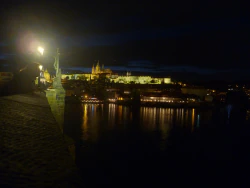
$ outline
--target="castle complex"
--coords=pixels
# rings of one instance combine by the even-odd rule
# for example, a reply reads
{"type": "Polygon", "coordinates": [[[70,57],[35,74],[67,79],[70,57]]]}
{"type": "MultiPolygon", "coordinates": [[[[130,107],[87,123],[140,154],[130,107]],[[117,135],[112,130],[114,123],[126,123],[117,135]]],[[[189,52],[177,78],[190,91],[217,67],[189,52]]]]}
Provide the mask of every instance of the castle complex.
{"type": "Polygon", "coordinates": [[[92,74],[95,75],[101,74],[104,73],[108,74],[112,74],[112,71],[109,69],[104,69],[104,65],[102,65],[102,68],[100,67],[99,62],[98,60],[96,67],[93,65],[92,70],[92,74]]]}
{"type": "Polygon", "coordinates": [[[91,73],[75,74],[62,74],[62,79],[77,80],[84,80],[88,81],[97,79],[100,75],[104,76],[110,80],[112,82],[116,83],[133,84],[131,83],[140,84],[163,84],[161,83],[167,84],[171,84],[171,78],[169,77],[156,78],[149,76],[133,76],[132,77],[131,72],[127,72],[126,76],[120,76],[117,74],[113,74],[113,72],[109,69],[104,69],[104,65],[103,64],[101,68],[99,61],[98,61],[96,66],[93,65],[91,73]]]}

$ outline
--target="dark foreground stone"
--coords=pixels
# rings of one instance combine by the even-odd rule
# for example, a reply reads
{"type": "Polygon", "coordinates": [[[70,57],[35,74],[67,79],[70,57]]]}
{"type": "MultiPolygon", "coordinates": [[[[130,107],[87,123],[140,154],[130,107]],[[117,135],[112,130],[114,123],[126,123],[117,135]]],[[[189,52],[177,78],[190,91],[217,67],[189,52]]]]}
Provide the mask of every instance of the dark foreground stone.
{"type": "Polygon", "coordinates": [[[78,174],[77,169],[68,151],[62,134],[52,114],[46,98],[34,94],[30,95],[15,95],[0,98],[0,182],[0,186],[3,187],[82,187],[82,181],[78,174]]]}

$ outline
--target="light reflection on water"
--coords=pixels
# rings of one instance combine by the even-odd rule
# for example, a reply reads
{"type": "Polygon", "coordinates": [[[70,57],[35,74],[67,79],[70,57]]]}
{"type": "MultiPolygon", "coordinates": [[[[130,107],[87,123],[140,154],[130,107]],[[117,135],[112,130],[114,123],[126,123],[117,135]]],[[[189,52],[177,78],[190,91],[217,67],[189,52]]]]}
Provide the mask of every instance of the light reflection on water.
{"type": "Polygon", "coordinates": [[[87,135],[88,131],[88,108],[87,107],[89,106],[85,105],[84,104],[83,115],[83,123],[82,127],[83,137],[84,140],[88,139],[88,133],[87,135]]]}
{"type": "Polygon", "coordinates": [[[195,128],[200,126],[202,120],[208,120],[211,113],[204,113],[198,114],[198,111],[195,109],[188,109],[180,108],[176,109],[172,108],[141,107],[135,111],[129,107],[120,105],[112,104],[105,105],[103,104],[82,104],[83,113],[81,131],[82,129],[82,135],[81,137],[83,140],[96,141],[98,140],[98,135],[110,130],[114,130],[125,131],[133,126],[138,128],[139,130],[148,132],[161,131],[162,139],[166,139],[169,130],[176,126],[186,128],[191,131],[194,131],[195,128]]]}
{"type": "Polygon", "coordinates": [[[144,129],[153,131],[158,129],[158,127],[160,131],[167,132],[165,131],[174,127],[172,126],[189,127],[193,132],[195,123],[196,121],[198,125],[200,120],[201,119],[197,119],[195,115],[197,114],[196,109],[183,109],[159,108],[141,107],[141,114],[140,119],[142,119],[142,125],[141,125],[144,129]]]}
{"type": "MultiPolygon", "coordinates": [[[[183,177],[187,176],[191,178],[205,173],[201,171],[208,161],[230,161],[232,157],[231,144],[233,138],[236,143],[242,136],[232,128],[233,134],[224,125],[220,128],[219,123],[213,125],[214,121],[219,122],[219,117],[224,118],[223,113],[207,109],[162,108],[146,107],[134,108],[112,104],[82,104],[78,106],[70,104],[66,107],[65,120],[65,132],[71,132],[72,137],[75,137],[76,143],[76,163],[80,170],[85,182],[92,187],[100,187],[104,184],[111,184],[119,187],[120,183],[128,182],[129,186],[133,185],[134,181],[148,185],[147,180],[152,180],[152,187],[155,187],[155,182],[162,180],[163,183],[167,184],[166,177],[170,181],[174,177],[183,177]],[[197,169],[194,168],[194,162],[197,162],[197,169]],[[78,110],[82,111],[77,115],[78,110]],[[189,170],[194,169],[193,173],[189,170]]],[[[248,137],[250,131],[245,133],[248,137]]],[[[247,148],[244,144],[241,148],[247,148]]],[[[246,160],[250,159],[247,155],[246,160]]],[[[212,171],[216,172],[217,168],[212,171]]],[[[204,171],[210,172],[208,169],[204,171]]]]}

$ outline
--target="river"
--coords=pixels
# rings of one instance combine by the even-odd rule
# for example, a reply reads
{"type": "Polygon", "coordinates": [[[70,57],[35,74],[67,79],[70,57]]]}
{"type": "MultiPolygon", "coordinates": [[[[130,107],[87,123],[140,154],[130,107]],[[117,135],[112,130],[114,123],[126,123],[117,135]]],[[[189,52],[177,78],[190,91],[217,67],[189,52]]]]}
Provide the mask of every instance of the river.
{"type": "Polygon", "coordinates": [[[226,114],[223,108],[217,110],[173,108],[164,108],[144,107],[134,108],[113,104],[68,104],[65,108],[65,121],[64,130],[66,134],[73,138],[76,142],[76,163],[80,170],[86,184],[91,187],[101,186],[118,187],[144,186],[173,185],[181,184],[186,181],[196,184],[200,181],[205,181],[208,177],[209,171],[213,172],[210,178],[216,180],[223,169],[223,173],[219,178],[220,181],[226,173],[229,178],[228,164],[231,164],[235,156],[239,157],[240,155],[234,155],[235,151],[242,147],[235,147],[240,140],[237,138],[243,139],[247,131],[237,128],[228,127],[225,120],[226,114]]]}

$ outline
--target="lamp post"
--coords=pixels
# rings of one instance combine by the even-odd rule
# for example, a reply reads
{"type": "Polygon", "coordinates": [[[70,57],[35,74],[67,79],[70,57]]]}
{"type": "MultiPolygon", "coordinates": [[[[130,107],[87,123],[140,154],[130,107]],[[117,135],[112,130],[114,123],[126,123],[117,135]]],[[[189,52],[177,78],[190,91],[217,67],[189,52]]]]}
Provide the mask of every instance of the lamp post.
{"type": "MultiPolygon", "coordinates": [[[[41,84],[41,72],[43,67],[40,63],[39,67],[39,71],[38,84],[38,88],[40,88],[41,84]]],[[[44,52],[44,48],[43,48],[39,46],[37,49],[37,50],[40,56],[41,55],[42,56],[44,52]]]]}
{"type": "Polygon", "coordinates": [[[59,58],[60,54],[59,49],[58,47],[55,55],[54,58],[54,66],[56,74],[56,75],[53,80],[53,85],[49,89],[45,90],[46,94],[46,96],[51,107],[52,112],[55,117],[56,120],[60,126],[61,131],[63,132],[64,113],[65,99],[65,91],[62,85],[61,80],[61,70],[59,66],[59,58]]]}
{"type": "MultiPolygon", "coordinates": [[[[61,69],[59,67],[59,58],[60,54],[59,49],[58,47],[55,55],[54,58],[55,59],[54,63],[54,67],[56,72],[56,76],[53,81],[53,88],[62,88],[61,81],[61,69]]],[[[38,46],[37,51],[39,54],[40,55],[42,56],[44,52],[44,48],[40,47],[39,48],[38,46]]],[[[39,67],[40,70],[39,78],[38,83],[39,83],[38,85],[40,88],[40,76],[42,67],[40,69],[40,66],[43,66],[41,64],[39,67]]]]}

